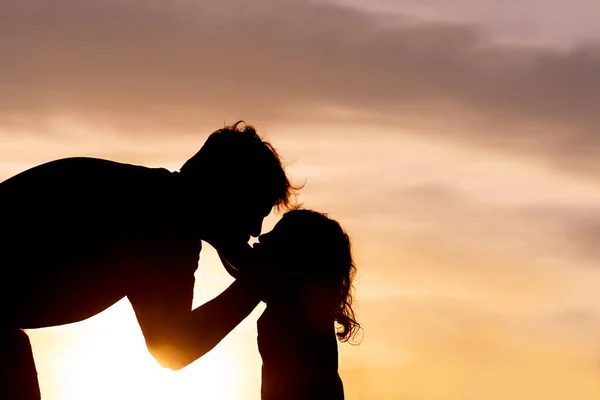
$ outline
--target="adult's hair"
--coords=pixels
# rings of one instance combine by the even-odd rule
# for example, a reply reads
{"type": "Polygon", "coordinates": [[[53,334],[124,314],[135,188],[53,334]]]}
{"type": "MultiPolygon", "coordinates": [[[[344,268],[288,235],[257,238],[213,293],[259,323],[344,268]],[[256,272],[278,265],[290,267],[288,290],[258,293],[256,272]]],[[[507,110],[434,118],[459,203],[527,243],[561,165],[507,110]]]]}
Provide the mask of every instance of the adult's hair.
{"type": "Polygon", "coordinates": [[[238,121],[232,125],[227,126],[212,133],[200,150],[181,167],[180,172],[182,176],[201,179],[203,184],[208,186],[213,190],[218,190],[230,194],[234,193],[245,194],[259,194],[263,199],[267,199],[278,209],[288,209],[293,203],[292,197],[299,188],[293,186],[286,175],[281,158],[274,147],[270,143],[259,136],[253,126],[247,124],[243,121],[238,121]]]}

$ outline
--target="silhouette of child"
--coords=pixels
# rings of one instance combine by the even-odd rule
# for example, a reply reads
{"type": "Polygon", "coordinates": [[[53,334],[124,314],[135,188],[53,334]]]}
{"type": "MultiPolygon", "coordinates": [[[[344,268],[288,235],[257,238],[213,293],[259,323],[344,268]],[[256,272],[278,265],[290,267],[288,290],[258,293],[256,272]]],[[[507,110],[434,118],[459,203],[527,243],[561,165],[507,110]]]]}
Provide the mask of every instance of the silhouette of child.
{"type": "Polygon", "coordinates": [[[269,273],[269,279],[263,283],[263,299],[268,306],[258,321],[258,347],[263,361],[261,394],[263,400],[330,399],[344,399],[343,385],[338,372],[338,356],[336,336],[342,343],[353,337],[360,326],[355,319],[352,307],[352,280],[355,273],[355,267],[352,257],[349,237],[337,222],[318,212],[304,209],[298,209],[286,213],[272,231],[261,236],[253,249],[255,261],[265,266],[269,273]],[[339,326],[336,334],[335,326],[336,321],[339,326]]]}

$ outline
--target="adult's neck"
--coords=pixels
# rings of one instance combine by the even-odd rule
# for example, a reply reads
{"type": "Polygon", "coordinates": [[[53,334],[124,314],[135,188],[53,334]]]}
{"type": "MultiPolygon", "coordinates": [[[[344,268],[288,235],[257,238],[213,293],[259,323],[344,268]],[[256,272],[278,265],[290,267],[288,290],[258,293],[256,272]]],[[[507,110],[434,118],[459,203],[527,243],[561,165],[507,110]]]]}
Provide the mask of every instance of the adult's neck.
{"type": "Polygon", "coordinates": [[[176,181],[177,199],[175,206],[179,208],[176,213],[181,220],[182,224],[201,239],[205,239],[207,231],[205,230],[207,217],[207,212],[210,212],[210,207],[207,203],[207,198],[206,193],[202,193],[201,186],[202,188],[201,179],[194,177],[190,177],[177,171],[172,173],[176,181]]]}

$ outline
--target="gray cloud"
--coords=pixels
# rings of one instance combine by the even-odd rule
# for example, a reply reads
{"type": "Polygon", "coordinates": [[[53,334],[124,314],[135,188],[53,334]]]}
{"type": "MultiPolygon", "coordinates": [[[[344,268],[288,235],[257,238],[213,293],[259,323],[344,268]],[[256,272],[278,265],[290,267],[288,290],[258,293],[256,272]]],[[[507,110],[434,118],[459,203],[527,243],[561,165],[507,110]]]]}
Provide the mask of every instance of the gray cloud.
{"type": "Polygon", "coordinates": [[[564,250],[574,255],[582,256],[586,259],[593,265],[597,265],[597,261],[600,256],[600,207],[571,207],[556,205],[545,206],[541,205],[535,206],[523,207],[517,211],[517,215],[520,216],[534,226],[538,226],[542,229],[551,229],[558,238],[562,239],[564,250]]]}
{"type": "Polygon", "coordinates": [[[368,12],[393,13],[405,13],[424,19],[481,24],[500,41],[534,43],[568,46],[579,43],[597,41],[600,37],[600,28],[597,23],[600,13],[600,8],[595,0],[573,0],[568,3],[560,0],[505,0],[501,2],[490,0],[454,0],[450,2],[431,0],[372,0],[368,2],[357,0],[318,0],[358,8],[368,12]]]}
{"type": "MultiPolygon", "coordinates": [[[[406,185],[360,196],[355,195],[350,199],[334,197],[320,206],[327,207],[340,212],[352,232],[355,227],[363,242],[386,234],[387,244],[393,248],[401,243],[405,246],[425,246],[421,249],[429,254],[446,249],[456,249],[457,253],[443,253],[446,261],[467,262],[460,257],[465,254],[487,256],[492,258],[489,263],[497,265],[496,258],[519,256],[538,261],[543,265],[550,259],[563,261],[566,267],[596,267],[599,254],[598,245],[600,241],[600,207],[584,206],[557,201],[538,201],[534,203],[510,204],[491,204],[475,198],[450,184],[442,182],[426,182],[418,185],[406,185]]],[[[308,184],[306,189],[314,190],[308,184]]]]}
{"type": "Polygon", "coordinates": [[[596,112],[600,99],[600,50],[590,46],[567,51],[525,47],[497,47],[476,27],[434,23],[412,23],[407,18],[387,19],[337,6],[299,0],[246,2],[239,0],[215,3],[179,0],[168,3],[153,1],[115,1],[79,2],[72,0],[58,0],[51,2],[3,2],[0,6],[0,88],[0,122],[6,126],[44,120],[45,116],[63,113],[130,130],[178,131],[241,117],[270,124],[283,123],[346,122],[356,124],[418,128],[424,134],[533,156],[573,170],[598,173],[600,114],[596,112]],[[347,109],[352,112],[342,116],[330,113],[331,108],[347,109]]]}

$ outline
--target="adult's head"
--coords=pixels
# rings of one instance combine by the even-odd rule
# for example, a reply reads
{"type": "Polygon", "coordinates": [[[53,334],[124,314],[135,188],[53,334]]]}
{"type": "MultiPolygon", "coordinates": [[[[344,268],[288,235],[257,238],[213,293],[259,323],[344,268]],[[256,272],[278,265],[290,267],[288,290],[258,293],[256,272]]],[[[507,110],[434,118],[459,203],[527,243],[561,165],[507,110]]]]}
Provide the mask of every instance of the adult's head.
{"type": "Polygon", "coordinates": [[[197,194],[198,206],[204,208],[197,213],[202,216],[202,229],[206,239],[223,238],[248,240],[250,236],[258,236],[261,232],[263,219],[268,215],[273,207],[285,210],[291,205],[295,189],[286,175],[282,161],[274,147],[258,135],[254,127],[239,121],[234,124],[213,132],[199,151],[180,168],[180,176],[188,182],[188,187],[193,188],[193,193],[197,194]]]}

